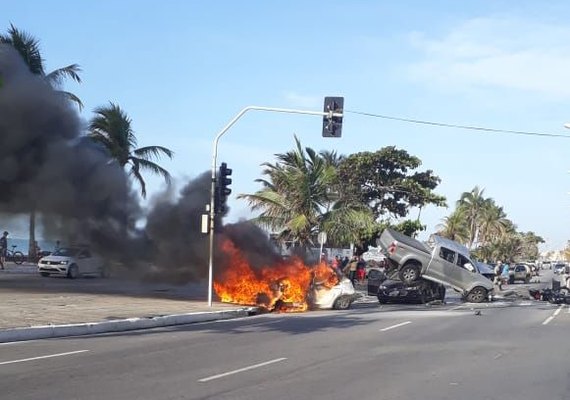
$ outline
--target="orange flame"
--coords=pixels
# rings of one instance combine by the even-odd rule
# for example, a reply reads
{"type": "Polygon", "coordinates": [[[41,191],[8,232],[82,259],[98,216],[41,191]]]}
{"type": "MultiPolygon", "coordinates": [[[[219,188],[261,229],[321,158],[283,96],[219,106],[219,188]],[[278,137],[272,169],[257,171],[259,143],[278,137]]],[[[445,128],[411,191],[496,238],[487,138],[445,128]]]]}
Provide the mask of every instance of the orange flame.
{"type": "Polygon", "coordinates": [[[222,302],[265,307],[270,310],[277,308],[281,311],[305,311],[308,307],[308,293],[313,282],[331,288],[339,282],[338,277],[331,268],[323,262],[314,267],[307,266],[300,259],[295,257],[277,264],[254,270],[240,251],[231,240],[225,240],[220,247],[229,256],[231,265],[215,278],[214,288],[222,302]]]}

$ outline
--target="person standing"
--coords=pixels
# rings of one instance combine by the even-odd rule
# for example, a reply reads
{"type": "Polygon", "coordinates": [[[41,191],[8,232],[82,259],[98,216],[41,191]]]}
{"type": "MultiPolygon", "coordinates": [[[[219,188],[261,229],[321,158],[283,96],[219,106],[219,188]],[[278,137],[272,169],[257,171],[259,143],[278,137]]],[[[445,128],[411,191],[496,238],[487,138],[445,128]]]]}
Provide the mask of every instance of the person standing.
{"type": "Polygon", "coordinates": [[[348,277],[350,281],[351,281],[353,285],[355,284],[356,276],[356,272],[357,268],[358,260],[356,256],[354,256],[351,261],[347,266],[346,268],[348,271],[348,277]]]}
{"type": "Polygon", "coordinates": [[[360,284],[363,284],[366,274],[366,263],[362,257],[363,256],[359,256],[358,258],[356,270],[356,278],[360,284]]]}
{"type": "Polygon", "coordinates": [[[504,262],[502,266],[501,279],[500,290],[502,290],[502,286],[507,282],[509,281],[509,274],[510,268],[508,263],[506,262],[504,262]]]}
{"type": "Polygon", "coordinates": [[[6,269],[5,268],[5,266],[7,251],[8,243],[7,241],[7,237],[9,233],[6,231],[4,231],[2,237],[0,237],[0,265],[2,270],[6,269]]]}

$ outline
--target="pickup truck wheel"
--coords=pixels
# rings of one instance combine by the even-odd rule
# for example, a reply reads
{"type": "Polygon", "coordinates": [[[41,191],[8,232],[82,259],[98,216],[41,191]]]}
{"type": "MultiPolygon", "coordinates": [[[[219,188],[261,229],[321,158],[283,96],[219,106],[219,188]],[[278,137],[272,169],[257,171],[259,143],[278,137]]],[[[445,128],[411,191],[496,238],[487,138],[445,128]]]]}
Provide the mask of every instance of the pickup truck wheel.
{"type": "Polygon", "coordinates": [[[338,310],[345,310],[349,308],[352,302],[350,297],[348,296],[342,296],[338,298],[337,298],[334,303],[333,305],[333,309],[338,310]]]}
{"type": "Polygon", "coordinates": [[[476,303],[480,303],[486,300],[487,298],[487,291],[485,288],[481,287],[476,287],[470,291],[466,298],[468,302],[476,303]]]}
{"type": "Polygon", "coordinates": [[[408,263],[402,267],[399,273],[400,280],[401,280],[405,283],[410,284],[418,280],[420,273],[420,266],[415,263],[408,263]]]}

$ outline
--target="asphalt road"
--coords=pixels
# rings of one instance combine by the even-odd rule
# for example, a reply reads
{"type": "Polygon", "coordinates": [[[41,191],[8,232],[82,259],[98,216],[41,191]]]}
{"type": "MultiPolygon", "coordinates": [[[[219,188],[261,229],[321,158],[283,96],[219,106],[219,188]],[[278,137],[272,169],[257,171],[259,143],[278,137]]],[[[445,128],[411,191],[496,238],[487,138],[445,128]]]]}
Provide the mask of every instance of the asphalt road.
{"type": "Polygon", "coordinates": [[[0,395],[2,399],[248,399],[454,399],[570,399],[570,347],[567,343],[570,315],[569,307],[525,300],[498,302],[477,306],[452,304],[430,307],[423,306],[362,304],[353,310],[316,312],[300,314],[272,314],[236,320],[117,334],[35,341],[0,345],[0,395]]]}

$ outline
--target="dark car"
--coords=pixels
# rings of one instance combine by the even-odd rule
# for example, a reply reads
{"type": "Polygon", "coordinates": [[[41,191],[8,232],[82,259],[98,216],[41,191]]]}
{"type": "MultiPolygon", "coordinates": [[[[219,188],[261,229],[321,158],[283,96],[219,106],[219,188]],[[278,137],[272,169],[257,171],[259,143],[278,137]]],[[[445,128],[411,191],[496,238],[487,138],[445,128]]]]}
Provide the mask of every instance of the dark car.
{"type": "Polygon", "coordinates": [[[386,279],[386,275],[373,269],[369,275],[368,286],[368,294],[372,296],[376,296],[381,304],[392,303],[402,303],[421,304],[437,300],[443,301],[445,297],[445,288],[443,285],[422,279],[413,284],[407,284],[399,280],[386,279]]]}

